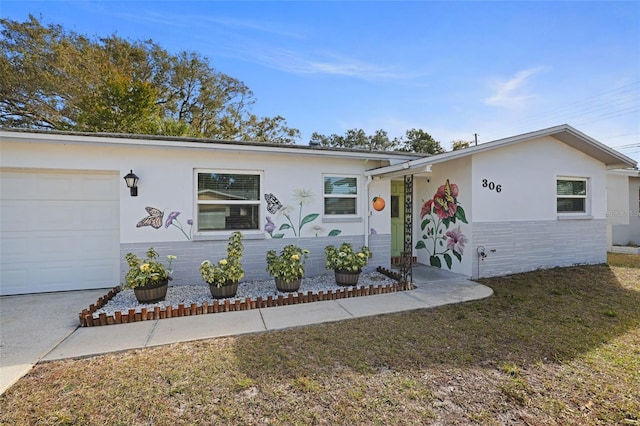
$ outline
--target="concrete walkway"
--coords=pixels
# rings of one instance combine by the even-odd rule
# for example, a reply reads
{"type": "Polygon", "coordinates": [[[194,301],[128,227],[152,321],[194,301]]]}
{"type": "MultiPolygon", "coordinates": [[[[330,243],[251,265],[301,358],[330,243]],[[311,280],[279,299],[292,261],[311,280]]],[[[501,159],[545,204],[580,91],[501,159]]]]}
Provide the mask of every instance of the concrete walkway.
{"type": "Polygon", "coordinates": [[[4,391],[39,362],[81,357],[166,344],[281,329],[410,310],[420,309],[481,299],[494,294],[490,288],[466,279],[464,276],[425,266],[414,267],[413,280],[416,290],[261,309],[220,313],[97,327],[78,327],[78,312],[105,294],[106,290],[99,290],[2,297],[0,303],[1,358],[0,363],[0,394],[4,391]]]}

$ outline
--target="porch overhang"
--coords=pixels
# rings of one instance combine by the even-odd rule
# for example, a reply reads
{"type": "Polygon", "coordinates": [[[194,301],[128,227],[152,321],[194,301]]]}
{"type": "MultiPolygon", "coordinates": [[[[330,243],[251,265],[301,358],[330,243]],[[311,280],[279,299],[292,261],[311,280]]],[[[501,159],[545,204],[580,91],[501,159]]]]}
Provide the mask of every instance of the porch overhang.
{"type": "Polygon", "coordinates": [[[384,178],[388,179],[402,177],[409,175],[426,175],[432,172],[431,164],[424,165],[426,164],[411,165],[412,161],[407,162],[391,166],[384,167],[367,171],[365,173],[366,176],[370,176],[374,179],[380,179],[384,178]]]}

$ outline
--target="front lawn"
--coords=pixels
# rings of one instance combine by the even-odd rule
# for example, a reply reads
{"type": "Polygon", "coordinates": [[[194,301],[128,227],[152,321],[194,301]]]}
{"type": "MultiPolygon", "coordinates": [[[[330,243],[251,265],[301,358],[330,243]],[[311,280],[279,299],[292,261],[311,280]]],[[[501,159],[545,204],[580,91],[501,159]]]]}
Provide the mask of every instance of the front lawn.
{"type": "Polygon", "coordinates": [[[608,265],[562,268],[481,280],[495,290],[494,296],[477,302],[260,334],[171,345],[83,359],[53,362],[37,366],[0,398],[0,423],[9,425],[48,424],[172,425],[177,424],[480,424],[581,425],[640,424],[640,256],[611,254],[608,265]]]}

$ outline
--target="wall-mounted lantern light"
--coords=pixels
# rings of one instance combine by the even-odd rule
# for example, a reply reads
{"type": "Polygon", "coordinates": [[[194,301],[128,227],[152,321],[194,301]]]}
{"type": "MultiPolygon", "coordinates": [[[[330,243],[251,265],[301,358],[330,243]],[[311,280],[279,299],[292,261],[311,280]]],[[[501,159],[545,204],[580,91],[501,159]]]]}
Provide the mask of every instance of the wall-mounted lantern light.
{"type": "Polygon", "coordinates": [[[124,179],[128,188],[130,188],[130,195],[134,197],[138,195],[137,192],[137,185],[139,178],[134,174],[132,170],[128,174],[124,176],[124,179]]]}

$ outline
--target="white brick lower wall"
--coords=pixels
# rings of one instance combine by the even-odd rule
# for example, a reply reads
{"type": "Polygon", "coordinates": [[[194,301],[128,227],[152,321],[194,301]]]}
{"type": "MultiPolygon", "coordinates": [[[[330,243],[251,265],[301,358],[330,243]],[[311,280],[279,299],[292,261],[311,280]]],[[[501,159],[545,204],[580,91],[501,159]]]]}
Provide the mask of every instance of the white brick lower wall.
{"type": "Polygon", "coordinates": [[[473,257],[472,278],[506,275],[540,269],[579,264],[596,264],[606,262],[607,243],[606,238],[606,220],[558,220],[548,221],[496,222],[473,223],[472,237],[473,245],[473,257]],[[484,246],[486,257],[481,262],[477,252],[478,246],[484,246]]]}

